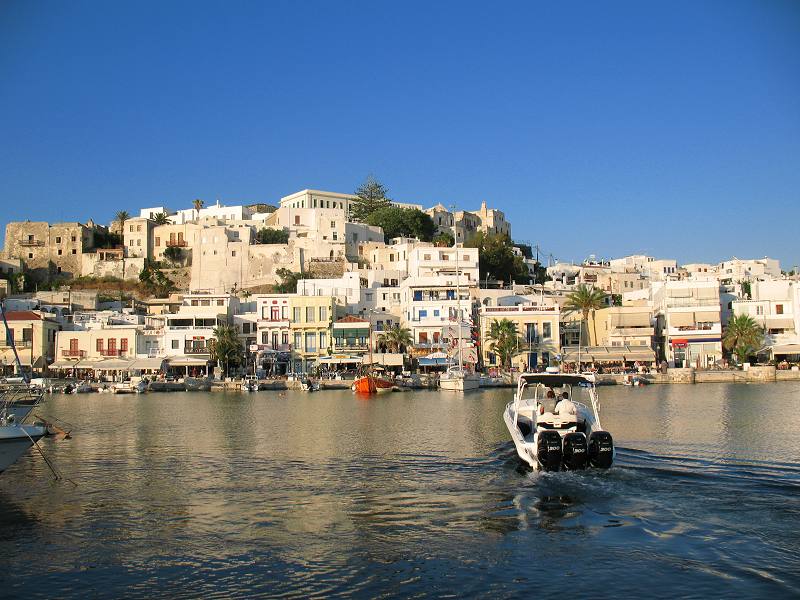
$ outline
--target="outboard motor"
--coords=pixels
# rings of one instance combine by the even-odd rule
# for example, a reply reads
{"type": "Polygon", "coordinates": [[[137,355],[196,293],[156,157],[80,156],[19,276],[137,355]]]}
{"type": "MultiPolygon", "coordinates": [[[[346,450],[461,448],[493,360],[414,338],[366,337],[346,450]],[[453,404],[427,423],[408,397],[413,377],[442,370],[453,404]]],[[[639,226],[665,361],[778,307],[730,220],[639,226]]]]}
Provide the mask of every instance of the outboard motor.
{"type": "Polygon", "coordinates": [[[558,471],[560,467],[562,459],[562,446],[561,437],[558,432],[550,430],[540,431],[537,435],[537,459],[542,468],[546,471],[558,471]]]}
{"type": "Polygon", "coordinates": [[[587,442],[585,434],[578,432],[567,433],[563,438],[563,462],[565,470],[581,470],[586,468],[588,460],[588,451],[587,442]]]}
{"type": "Polygon", "coordinates": [[[589,463],[592,467],[603,468],[609,468],[613,461],[613,442],[611,434],[606,431],[596,431],[590,434],[588,441],[588,455],[589,463]]]}

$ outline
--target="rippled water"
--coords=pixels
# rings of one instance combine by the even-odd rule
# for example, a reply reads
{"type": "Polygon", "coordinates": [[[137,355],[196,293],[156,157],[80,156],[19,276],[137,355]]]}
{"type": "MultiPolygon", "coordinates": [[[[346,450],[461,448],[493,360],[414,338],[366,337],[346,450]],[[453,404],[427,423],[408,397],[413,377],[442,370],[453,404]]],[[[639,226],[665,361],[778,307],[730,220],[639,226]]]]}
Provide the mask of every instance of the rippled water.
{"type": "Polygon", "coordinates": [[[149,394],[141,396],[53,396],[42,410],[74,424],[74,438],[66,441],[45,440],[44,448],[71,482],[52,482],[42,460],[31,452],[0,477],[0,595],[63,597],[219,597],[356,595],[361,597],[458,596],[508,597],[571,592],[578,597],[638,596],[659,597],[779,597],[800,595],[800,445],[798,407],[800,384],[712,385],[601,388],[604,424],[618,443],[617,465],[607,472],[536,474],[521,467],[500,416],[511,390],[494,390],[461,396],[425,392],[393,394],[365,401],[347,392],[228,394],[149,394]]]}

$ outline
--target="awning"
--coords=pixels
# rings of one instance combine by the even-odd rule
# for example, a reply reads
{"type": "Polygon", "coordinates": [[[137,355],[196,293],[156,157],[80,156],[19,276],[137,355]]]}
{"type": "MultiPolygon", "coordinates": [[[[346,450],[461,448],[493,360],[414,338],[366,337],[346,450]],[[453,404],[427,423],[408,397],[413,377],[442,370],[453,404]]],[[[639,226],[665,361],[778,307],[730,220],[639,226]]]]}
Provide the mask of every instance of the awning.
{"type": "Polygon", "coordinates": [[[781,345],[776,345],[772,347],[772,351],[773,355],[800,355],[800,344],[783,344],[781,345]]]}
{"type": "Polygon", "coordinates": [[[766,327],[769,329],[794,329],[794,320],[790,317],[767,317],[766,322],[766,327]]]}
{"type": "Polygon", "coordinates": [[[330,356],[319,357],[316,362],[319,364],[359,364],[363,362],[363,357],[358,356],[340,355],[334,355],[330,356]]]}
{"type": "Polygon", "coordinates": [[[170,367],[199,366],[205,366],[209,363],[208,359],[186,356],[176,356],[174,357],[169,357],[167,361],[170,367]]]}
{"type": "Polygon", "coordinates": [[[160,370],[165,359],[157,357],[149,357],[147,358],[137,359],[132,362],[129,368],[133,370],[160,370]]]}
{"type": "Polygon", "coordinates": [[[689,327],[695,325],[694,316],[694,312],[669,312],[669,327],[689,327]]]}
{"type": "Polygon", "coordinates": [[[404,354],[400,353],[375,353],[373,356],[373,360],[375,364],[380,364],[384,366],[403,366],[404,362],[404,354]]]}
{"type": "Polygon", "coordinates": [[[79,361],[69,360],[58,360],[54,362],[48,367],[51,369],[69,369],[74,368],[78,365],[79,361]]]}
{"type": "Polygon", "coordinates": [[[649,308],[647,310],[640,312],[627,312],[612,314],[611,317],[611,321],[612,327],[622,328],[641,327],[651,327],[649,308]]]}
{"type": "MultiPolygon", "coordinates": [[[[580,362],[633,362],[637,361],[644,362],[653,362],[656,360],[655,353],[651,348],[645,346],[641,347],[633,346],[606,346],[602,347],[591,347],[581,348],[580,353],[580,362]]],[[[565,348],[562,353],[562,360],[565,362],[577,362],[578,358],[578,348],[565,348]]]]}
{"type": "Polygon", "coordinates": [[[129,370],[131,365],[133,361],[127,360],[116,360],[112,359],[110,360],[105,360],[95,364],[93,368],[97,370],[105,370],[109,371],[114,370],[129,370]]]}
{"type": "MultiPolygon", "coordinates": [[[[12,365],[16,364],[16,359],[13,352],[13,349],[10,348],[0,351],[0,362],[7,365],[12,365]]],[[[17,351],[21,365],[26,366],[30,366],[31,362],[30,357],[30,349],[17,348],[17,351]]]]}
{"type": "Polygon", "coordinates": [[[421,366],[445,366],[455,364],[455,361],[451,361],[448,357],[442,358],[430,358],[430,356],[418,358],[418,364],[421,366]]]}

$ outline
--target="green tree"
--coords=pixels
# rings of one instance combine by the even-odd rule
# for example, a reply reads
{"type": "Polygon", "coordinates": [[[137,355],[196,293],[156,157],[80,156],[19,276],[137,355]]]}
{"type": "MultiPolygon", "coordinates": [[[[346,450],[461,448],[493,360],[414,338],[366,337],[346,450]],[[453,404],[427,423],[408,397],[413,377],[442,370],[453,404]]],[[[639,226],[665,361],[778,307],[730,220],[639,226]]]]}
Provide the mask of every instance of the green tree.
{"type": "Polygon", "coordinates": [[[487,234],[479,232],[466,243],[465,247],[479,248],[479,269],[481,279],[490,278],[518,283],[528,283],[532,278],[522,256],[514,253],[513,244],[508,234],[487,234]]]}
{"type": "Polygon", "coordinates": [[[280,282],[274,285],[274,290],[278,293],[296,293],[298,280],[303,278],[303,273],[295,272],[285,268],[281,268],[276,270],[276,275],[280,278],[280,282]]]}
{"type": "Polygon", "coordinates": [[[164,257],[172,263],[176,264],[180,264],[183,259],[183,251],[181,247],[175,246],[168,246],[164,251],[164,257]]]}
{"type": "Polygon", "coordinates": [[[119,223],[120,227],[120,233],[124,235],[124,228],[125,222],[131,218],[129,213],[125,210],[121,210],[116,213],[115,217],[115,221],[119,223]]]}
{"type": "Polygon", "coordinates": [[[174,284],[152,261],[146,260],[144,266],[139,275],[139,280],[151,294],[157,297],[166,297],[171,292],[176,289],[174,284]]]}
{"type": "Polygon", "coordinates": [[[212,359],[218,363],[222,368],[225,375],[229,374],[231,368],[242,364],[244,357],[243,347],[238,338],[238,334],[236,328],[230,325],[219,325],[213,329],[213,337],[209,342],[209,347],[212,359]]]}
{"type": "Polygon", "coordinates": [[[378,226],[383,229],[386,241],[396,237],[416,237],[423,241],[429,241],[433,238],[436,228],[431,217],[418,209],[410,209],[393,206],[386,206],[375,210],[363,221],[369,225],[378,226]]]}
{"type": "Polygon", "coordinates": [[[396,324],[387,329],[387,330],[378,337],[379,343],[385,345],[390,352],[399,352],[402,347],[407,347],[413,343],[413,338],[410,329],[402,327],[398,324],[396,324]]]}
{"type": "Polygon", "coordinates": [[[169,217],[166,212],[160,212],[153,215],[153,220],[156,225],[163,225],[168,224],[171,222],[169,217]]]}
{"type": "Polygon", "coordinates": [[[437,246],[442,247],[450,247],[454,245],[455,241],[453,235],[448,232],[444,231],[437,234],[433,237],[431,241],[437,246]]]}
{"type": "Polygon", "coordinates": [[[193,206],[194,210],[199,212],[205,205],[205,204],[204,200],[199,199],[195,199],[193,202],[193,206]]]}
{"type": "Polygon", "coordinates": [[[289,232],[282,229],[265,228],[258,231],[256,237],[256,241],[260,244],[287,244],[289,239],[289,232]]]}
{"type": "Polygon", "coordinates": [[[390,201],[387,197],[387,189],[370,175],[366,180],[355,192],[356,198],[350,202],[350,220],[358,222],[365,222],[368,217],[377,209],[390,206],[390,201]]]}
{"type": "Polygon", "coordinates": [[[745,362],[749,356],[753,355],[759,351],[762,347],[764,342],[764,331],[756,322],[753,318],[748,315],[735,315],[728,322],[723,338],[723,345],[725,349],[733,353],[740,363],[745,362]]]}
{"type": "MultiPolygon", "coordinates": [[[[595,311],[602,308],[606,305],[606,294],[600,289],[584,284],[580,284],[573,292],[569,294],[562,308],[562,314],[566,315],[577,312],[581,313],[582,319],[582,326],[586,328],[588,337],[588,319],[590,314],[594,316],[595,311]]],[[[597,339],[596,326],[593,320],[594,338],[596,343],[597,339]]]]}
{"type": "Polygon", "coordinates": [[[510,368],[513,356],[518,352],[520,345],[516,324],[508,319],[495,320],[491,323],[487,338],[488,343],[487,347],[489,351],[497,355],[500,360],[501,367],[510,368]]]}

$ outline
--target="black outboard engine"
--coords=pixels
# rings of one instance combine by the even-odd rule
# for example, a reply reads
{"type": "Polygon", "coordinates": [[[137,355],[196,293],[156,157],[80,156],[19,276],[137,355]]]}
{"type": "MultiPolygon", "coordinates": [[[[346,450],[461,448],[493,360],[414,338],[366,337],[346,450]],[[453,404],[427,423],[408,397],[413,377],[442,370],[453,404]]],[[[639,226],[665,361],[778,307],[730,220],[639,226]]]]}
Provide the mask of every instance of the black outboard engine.
{"type": "Polygon", "coordinates": [[[562,459],[562,446],[561,437],[557,431],[546,430],[538,432],[537,439],[537,459],[542,468],[546,471],[559,471],[562,459]]]}
{"type": "Polygon", "coordinates": [[[609,468],[613,461],[613,442],[611,434],[605,431],[596,431],[590,434],[588,441],[588,455],[589,463],[592,467],[603,468],[609,468]]]}
{"type": "Polygon", "coordinates": [[[586,468],[588,460],[588,450],[586,437],[583,433],[577,432],[567,433],[563,438],[563,463],[565,470],[581,470],[586,468]]]}

